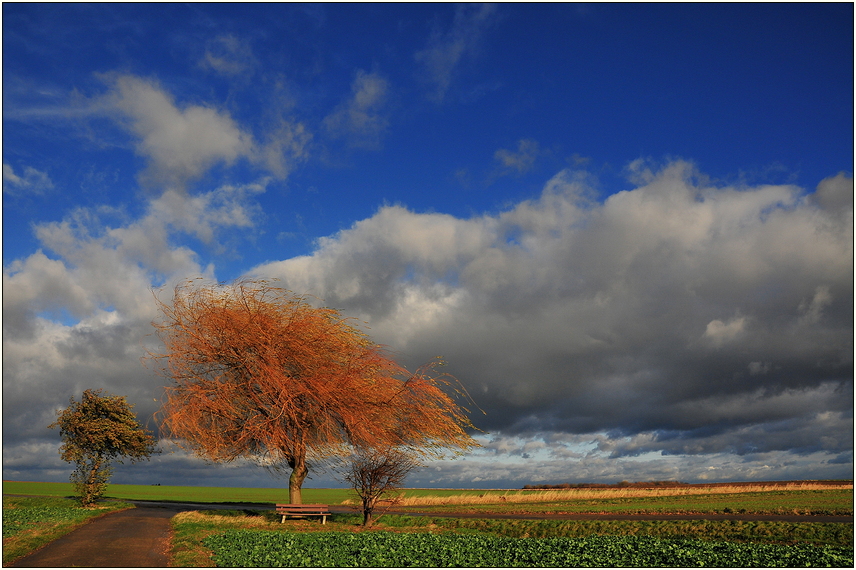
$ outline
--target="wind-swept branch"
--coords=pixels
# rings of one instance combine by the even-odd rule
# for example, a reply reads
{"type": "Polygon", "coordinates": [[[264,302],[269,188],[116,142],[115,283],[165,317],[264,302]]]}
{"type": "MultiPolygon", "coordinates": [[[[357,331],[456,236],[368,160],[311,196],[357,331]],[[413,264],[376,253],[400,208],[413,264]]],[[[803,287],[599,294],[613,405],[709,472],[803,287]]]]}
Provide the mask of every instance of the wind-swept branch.
{"type": "Polygon", "coordinates": [[[450,376],[436,374],[433,363],[412,374],[395,362],[389,354],[334,309],[312,307],[306,299],[263,280],[243,280],[230,285],[215,285],[192,279],[176,287],[172,305],[157,300],[163,318],[155,324],[165,348],[163,353],[149,355],[163,363],[161,370],[173,383],[166,388],[161,418],[163,432],[181,440],[191,451],[210,460],[227,462],[243,457],[276,469],[286,465],[291,469],[289,502],[300,503],[300,488],[308,471],[308,462],[324,462],[347,455],[352,447],[367,448],[402,447],[419,456],[438,456],[450,449],[460,451],[476,445],[466,431],[473,427],[466,414],[443,389],[450,385],[450,376]]]}

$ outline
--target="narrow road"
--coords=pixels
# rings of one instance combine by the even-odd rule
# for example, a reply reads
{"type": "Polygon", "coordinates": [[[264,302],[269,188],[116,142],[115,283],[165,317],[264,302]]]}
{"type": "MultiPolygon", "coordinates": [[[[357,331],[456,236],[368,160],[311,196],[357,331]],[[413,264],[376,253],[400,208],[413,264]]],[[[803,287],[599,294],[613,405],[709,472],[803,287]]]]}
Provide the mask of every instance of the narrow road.
{"type": "Polygon", "coordinates": [[[177,513],[188,509],[177,508],[142,507],[109,514],[90,522],[9,565],[11,567],[111,567],[168,567],[170,526],[169,519],[177,513]]]}

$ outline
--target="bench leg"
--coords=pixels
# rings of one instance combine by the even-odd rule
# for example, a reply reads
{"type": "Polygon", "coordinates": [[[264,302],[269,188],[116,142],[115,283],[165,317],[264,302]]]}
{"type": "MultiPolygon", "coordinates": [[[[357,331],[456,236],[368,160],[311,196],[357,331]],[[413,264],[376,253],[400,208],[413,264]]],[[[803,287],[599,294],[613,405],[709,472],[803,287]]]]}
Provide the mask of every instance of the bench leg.
{"type": "Polygon", "coordinates": [[[325,525],[326,523],[326,515],[322,515],[322,525],[325,525]]]}

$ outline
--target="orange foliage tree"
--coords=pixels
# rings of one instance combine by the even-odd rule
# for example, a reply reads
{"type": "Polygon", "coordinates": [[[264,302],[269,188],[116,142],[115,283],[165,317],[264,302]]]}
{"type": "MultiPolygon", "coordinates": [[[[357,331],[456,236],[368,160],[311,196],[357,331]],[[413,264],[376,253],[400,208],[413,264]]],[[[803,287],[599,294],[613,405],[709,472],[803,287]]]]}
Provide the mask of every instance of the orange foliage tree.
{"type": "Polygon", "coordinates": [[[334,309],[313,307],[306,299],[263,280],[240,280],[231,285],[213,284],[191,279],[176,287],[171,305],[156,299],[162,316],[154,324],[164,345],[164,352],[149,355],[161,364],[160,372],[173,381],[166,388],[160,417],[162,433],[203,458],[224,463],[243,457],[274,470],[290,468],[289,502],[301,503],[301,487],[311,464],[322,463],[346,456],[352,449],[397,446],[423,457],[438,457],[451,450],[457,454],[477,444],[465,431],[473,427],[464,408],[455,403],[453,396],[466,394],[452,376],[437,373],[435,361],[410,374],[383,349],[334,309]]]}

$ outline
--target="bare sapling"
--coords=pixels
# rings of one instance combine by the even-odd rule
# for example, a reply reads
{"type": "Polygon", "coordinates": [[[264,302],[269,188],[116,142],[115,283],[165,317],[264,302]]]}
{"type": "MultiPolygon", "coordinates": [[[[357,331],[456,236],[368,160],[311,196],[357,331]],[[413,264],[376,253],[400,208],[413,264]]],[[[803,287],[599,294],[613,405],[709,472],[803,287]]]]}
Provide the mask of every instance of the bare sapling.
{"type": "Polygon", "coordinates": [[[370,526],[381,503],[385,505],[384,512],[400,501],[399,493],[404,481],[409,473],[420,466],[419,459],[411,452],[400,448],[387,447],[371,449],[362,448],[351,456],[344,478],[350,485],[360,502],[363,514],[363,526],[370,526]]]}

